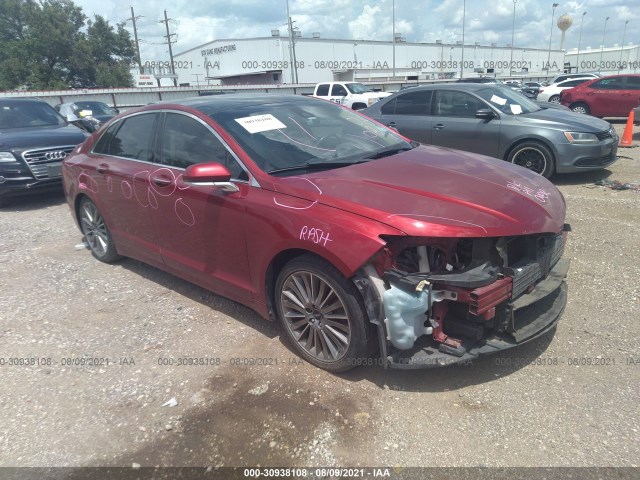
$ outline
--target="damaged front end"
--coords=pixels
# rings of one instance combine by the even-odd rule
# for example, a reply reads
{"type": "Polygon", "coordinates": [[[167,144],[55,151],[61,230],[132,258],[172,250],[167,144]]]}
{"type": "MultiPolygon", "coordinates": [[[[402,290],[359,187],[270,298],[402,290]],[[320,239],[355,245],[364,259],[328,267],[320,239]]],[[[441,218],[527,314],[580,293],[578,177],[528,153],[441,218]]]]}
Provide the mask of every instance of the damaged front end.
{"type": "Polygon", "coordinates": [[[561,232],[494,238],[415,238],[399,237],[385,238],[387,244],[360,272],[354,281],[364,296],[370,319],[378,327],[381,353],[386,366],[397,368],[417,368],[439,366],[462,362],[522,344],[548,332],[556,325],[566,304],[567,288],[565,280],[570,261],[562,257],[569,225],[565,225],[561,232]]]}

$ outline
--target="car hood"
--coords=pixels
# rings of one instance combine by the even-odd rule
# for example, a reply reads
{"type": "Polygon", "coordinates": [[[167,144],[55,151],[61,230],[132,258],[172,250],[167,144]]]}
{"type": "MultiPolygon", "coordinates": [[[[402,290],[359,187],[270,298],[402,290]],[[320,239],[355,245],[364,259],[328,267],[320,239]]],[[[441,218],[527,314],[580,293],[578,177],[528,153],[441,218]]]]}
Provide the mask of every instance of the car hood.
{"type": "Polygon", "coordinates": [[[51,147],[58,146],[77,145],[81,143],[85,140],[86,136],[80,129],[72,125],[63,125],[61,126],[55,126],[35,127],[4,130],[0,131],[0,148],[7,150],[22,150],[37,147],[51,147]]]}
{"type": "Polygon", "coordinates": [[[478,237],[501,236],[561,231],[565,217],[565,201],[558,189],[546,179],[526,169],[495,159],[465,152],[430,146],[420,146],[410,151],[365,163],[302,176],[277,178],[274,184],[274,204],[284,207],[309,210],[309,215],[313,217],[313,205],[319,203],[355,213],[386,224],[413,236],[439,236],[443,237],[474,236],[478,237]]]}
{"type": "Polygon", "coordinates": [[[609,123],[601,119],[587,115],[581,114],[566,110],[551,107],[530,113],[518,115],[513,115],[513,118],[518,121],[527,123],[531,122],[538,126],[542,126],[545,124],[550,127],[566,130],[569,128],[582,132],[600,132],[608,130],[611,127],[609,123]]]}

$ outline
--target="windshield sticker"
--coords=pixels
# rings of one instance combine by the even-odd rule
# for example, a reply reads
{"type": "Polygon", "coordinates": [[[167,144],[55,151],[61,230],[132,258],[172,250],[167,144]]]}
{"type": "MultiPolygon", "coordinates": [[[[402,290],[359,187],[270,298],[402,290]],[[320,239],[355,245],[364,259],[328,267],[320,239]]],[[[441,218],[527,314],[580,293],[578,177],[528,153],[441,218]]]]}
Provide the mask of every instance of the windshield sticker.
{"type": "Polygon", "coordinates": [[[262,114],[264,115],[259,115],[234,119],[250,133],[255,133],[286,128],[286,125],[281,122],[272,115],[270,114],[262,114]]]}
{"type": "Polygon", "coordinates": [[[494,94],[491,98],[490,101],[493,103],[503,106],[507,103],[507,99],[500,97],[494,94]]]}
{"type": "Polygon", "coordinates": [[[511,104],[510,106],[511,112],[515,115],[521,114],[522,113],[522,109],[521,105],[517,104],[511,104]]]}

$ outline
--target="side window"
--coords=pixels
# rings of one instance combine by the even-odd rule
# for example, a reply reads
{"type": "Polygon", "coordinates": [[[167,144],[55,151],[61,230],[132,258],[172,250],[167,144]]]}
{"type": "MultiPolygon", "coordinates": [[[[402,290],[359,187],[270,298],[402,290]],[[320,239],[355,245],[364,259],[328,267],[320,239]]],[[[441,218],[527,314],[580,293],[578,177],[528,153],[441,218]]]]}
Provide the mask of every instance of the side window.
{"type": "Polygon", "coordinates": [[[150,146],[154,130],[154,122],[158,115],[152,113],[131,116],[111,126],[100,139],[93,151],[100,154],[122,157],[146,161],[151,161],[151,150],[150,146]]]}
{"type": "Polygon", "coordinates": [[[200,122],[185,115],[167,112],[162,132],[162,150],[161,155],[162,163],[173,167],[184,168],[194,164],[209,162],[216,162],[226,166],[234,179],[248,180],[248,176],[241,166],[212,132],[200,122]]]}
{"type": "Polygon", "coordinates": [[[396,104],[396,102],[397,98],[395,98],[383,105],[380,110],[383,115],[391,115],[395,114],[396,104]]]}
{"type": "Polygon", "coordinates": [[[316,95],[317,96],[328,96],[329,94],[329,84],[321,84],[317,86],[316,95]]]}
{"type": "Polygon", "coordinates": [[[623,89],[623,77],[618,77],[614,78],[606,78],[591,84],[591,88],[602,90],[616,90],[623,89]]]}
{"type": "Polygon", "coordinates": [[[563,82],[561,86],[560,84],[559,86],[566,87],[573,87],[579,85],[588,80],[584,80],[580,79],[581,80],[574,80],[563,82]]]}
{"type": "Polygon", "coordinates": [[[433,116],[467,118],[475,118],[475,114],[478,109],[487,108],[484,104],[474,97],[465,92],[440,90],[435,92],[434,111],[433,116]]]}
{"type": "Polygon", "coordinates": [[[348,94],[347,90],[341,85],[339,84],[334,84],[332,88],[332,92],[331,96],[347,96],[348,94]]]}
{"type": "Polygon", "coordinates": [[[626,90],[640,90],[640,77],[628,76],[626,78],[627,82],[626,83],[626,90]]]}
{"type": "Polygon", "coordinates": [[[431,95],[431,91],[417,91],[415,92],[411,92],[398,96],[396,101],[395,114],[398,115],[428,115],[431,95]]]}

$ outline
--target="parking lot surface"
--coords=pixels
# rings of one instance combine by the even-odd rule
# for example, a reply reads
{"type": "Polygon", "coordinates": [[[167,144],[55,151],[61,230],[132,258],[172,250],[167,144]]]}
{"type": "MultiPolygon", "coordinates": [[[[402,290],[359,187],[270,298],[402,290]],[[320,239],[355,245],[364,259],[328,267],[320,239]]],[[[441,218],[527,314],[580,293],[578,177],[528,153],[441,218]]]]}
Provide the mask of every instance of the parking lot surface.
{"type": "MultiPolygon", "coordinates": [[[[568,306],[554,334],[502,354],[465,365],[430,370],[396,371],[368,365],[340,375],[332,375],[300,360],[280,337],[278,325],[264,321],[251,310],[141,263],[126,259],[111,266],[96,261],[85,248],[62,195],[54,193],[16,200],[0,210],[0,452],[0,466],[375,466],[638,466],[640,457],[640,214],[640,192],[594,185],[601,179],[640,184],[640,148],[620,150],[621,159],[605,171],[561,176],[554,179],[567,200],[569,222],[573,228],[565,254],[571,259],[568,306]]],[[[621,135],[625,123],[614,125],[621,135]]]]}

